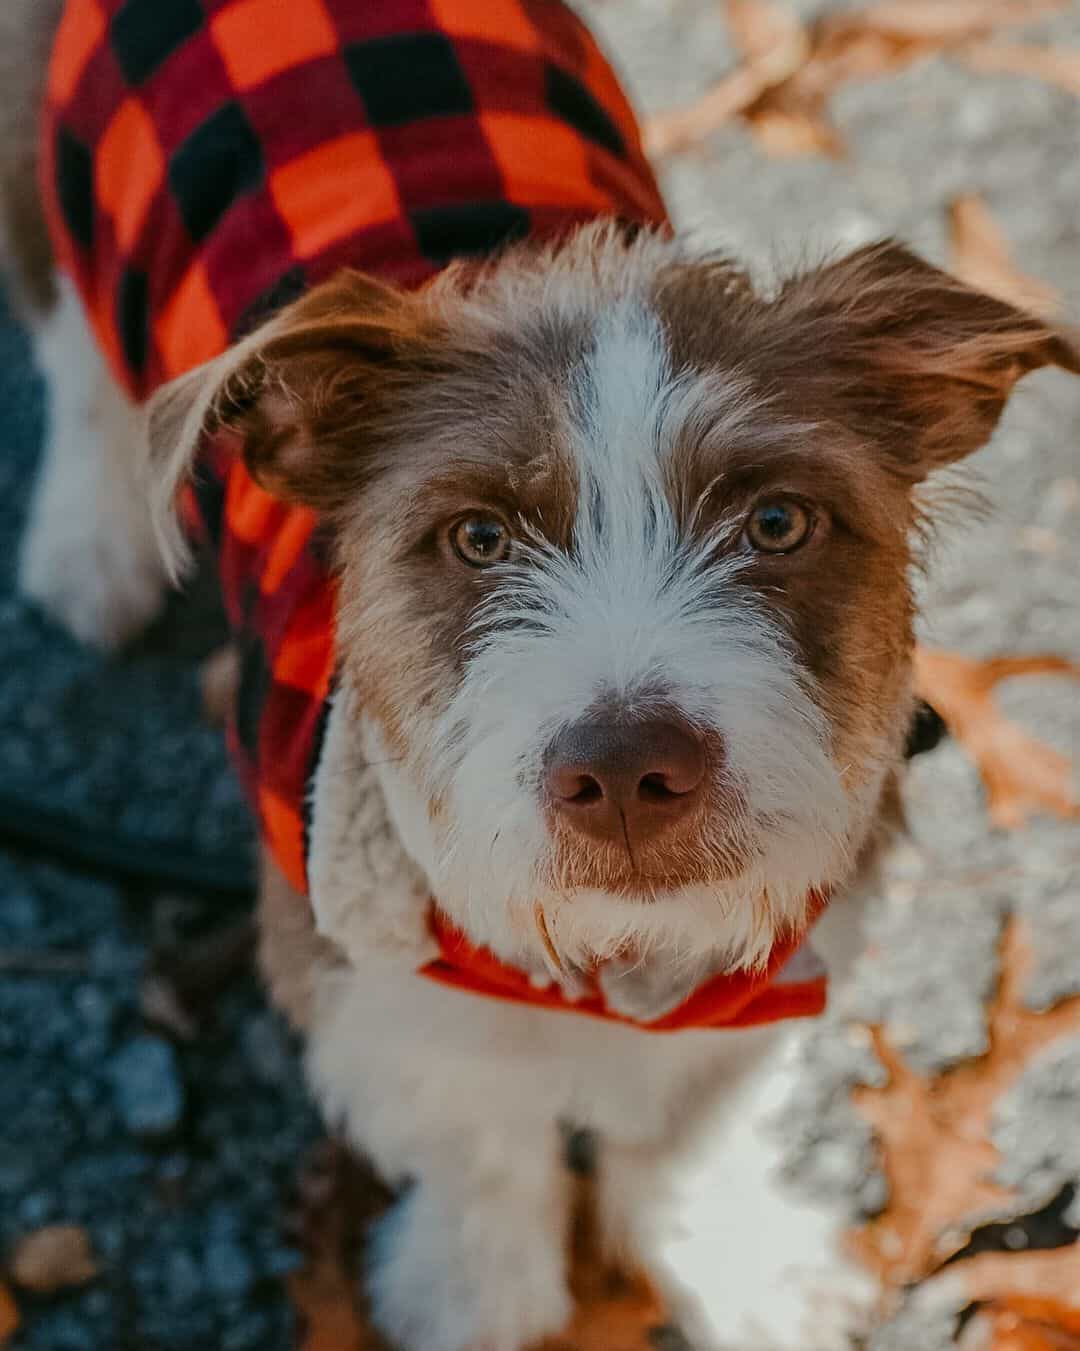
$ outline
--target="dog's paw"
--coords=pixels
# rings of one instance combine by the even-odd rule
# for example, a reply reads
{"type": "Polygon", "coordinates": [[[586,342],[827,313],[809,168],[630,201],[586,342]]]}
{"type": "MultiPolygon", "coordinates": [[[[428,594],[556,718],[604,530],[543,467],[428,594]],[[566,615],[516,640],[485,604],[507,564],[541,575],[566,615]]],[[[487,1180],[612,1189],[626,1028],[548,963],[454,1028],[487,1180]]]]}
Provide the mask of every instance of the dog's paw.
{"type": "Polygon", "coordinates": [[[98,529],[94,514],[89,508],[83,515],[74,512],[62,520],[53,512],[42,512],[29,524],[20,559],[19,581],[21,592],[84,644],[112,650],[141,632],[161,609],[166,589],[164,574],[155,553],[136,542],[114,522],[109,529],[98,529]]]}
{"type": "Polygon", "coordinates": [[[499,1207],[450,1216],[419,1187],[409,1194],[378,1227],[369,1284],[374,1322],[400,1351],[519,1351],[564,1329],[573,1310],[566,1282],[564,1254],[556,1236],[515,1223],[522,1216],[500,1216],[499,1207]]]}

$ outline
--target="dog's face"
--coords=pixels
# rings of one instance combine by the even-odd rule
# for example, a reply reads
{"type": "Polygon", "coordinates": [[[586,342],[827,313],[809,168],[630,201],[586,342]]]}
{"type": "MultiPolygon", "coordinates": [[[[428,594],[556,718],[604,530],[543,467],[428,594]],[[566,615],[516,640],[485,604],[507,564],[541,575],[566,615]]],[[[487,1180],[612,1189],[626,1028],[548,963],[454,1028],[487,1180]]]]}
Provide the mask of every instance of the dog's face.
{"type": "Polygon", "coordinates": [[[963,287],[894,246],[881,246],[799,278],[763,300],[728,262],[688,259],[668,240],[590,228],[554,251],[515,251],[483,270],[452,269],[420,294],[402,295],[352,275],[322,287],[158,406],[158,434],[173,444],[178,407],[192,442],[207,418],[229,421],[243,434],[250,470],[272,491],[317,507],[333,527],[341,576],[339,642],[396,824],[443,908],[477,939],[523,961],[550,947],[571,962],[654,945],[748,962],[764,955],[780,927],[801,920],[811,891],[839,883],[864,845],[903,749],[910,713],[912,491],[928,471],[983,444],[1017,376],[1050,360],[1075,365],[1076,353],[1041,323],[963,287]]]}

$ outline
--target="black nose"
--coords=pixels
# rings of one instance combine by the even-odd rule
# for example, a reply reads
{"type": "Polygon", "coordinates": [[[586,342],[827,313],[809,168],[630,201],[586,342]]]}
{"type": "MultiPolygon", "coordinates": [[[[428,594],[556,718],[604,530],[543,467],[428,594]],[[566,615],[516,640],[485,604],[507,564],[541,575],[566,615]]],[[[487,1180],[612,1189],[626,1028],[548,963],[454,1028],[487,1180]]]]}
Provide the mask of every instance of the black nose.
{"type": "Polygon", "coordinates": [[[698,802],[705,776],[706,760],[702,737],[688,724],[672,716],[632,719],[609,715],[593,716],[565,727],[549,744],[545,764],[545,785],[554,809],[574,828],[594,838],[631,844],[651,838],[687,815],[698,802]]]}

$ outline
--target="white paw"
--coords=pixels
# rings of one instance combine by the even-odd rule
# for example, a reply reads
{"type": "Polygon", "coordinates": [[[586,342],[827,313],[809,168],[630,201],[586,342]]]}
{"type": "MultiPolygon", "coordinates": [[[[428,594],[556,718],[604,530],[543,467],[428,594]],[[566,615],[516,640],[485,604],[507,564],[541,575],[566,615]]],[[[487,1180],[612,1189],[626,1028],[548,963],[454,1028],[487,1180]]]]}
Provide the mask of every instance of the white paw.
{"type": "Polygon", "coordinates": [[[565,1277],[565,1258],[558,1235],[520,1225],[521,1213],[504,1215],[497,1204],[452,1215],[420,1185],[384,1220],[376,1237],[370,1286],[375,1323],[400,1351],[518,1351],[563,1330],[572,1312],[565,1277]]]}
{"type": "Polygon", "coordinates": [[[155,553],[132,540],[118,522],[98,523],[90,503],[81,515],[70,513],[65,520],[56,511],[41,511],[32,518],[23,541],[19,577],[21,591],[81,642],[107,649],[118,647],[144,629],[160,610],[165,592],[165,578],[155,553]]]}

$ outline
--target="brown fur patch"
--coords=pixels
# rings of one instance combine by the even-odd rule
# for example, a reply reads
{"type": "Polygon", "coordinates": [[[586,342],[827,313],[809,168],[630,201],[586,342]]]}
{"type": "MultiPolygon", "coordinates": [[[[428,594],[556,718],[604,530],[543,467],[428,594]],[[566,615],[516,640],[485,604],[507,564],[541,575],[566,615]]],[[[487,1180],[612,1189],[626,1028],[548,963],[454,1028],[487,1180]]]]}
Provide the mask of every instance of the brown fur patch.
{"type": "MultiPolygon", "coordinates": [[[[446,547],[451,522],[471,512],[498,514],[520,537],[572,549],[579,488],[565,415],[598,318],[627,300],[653,309],[665,333],[674,373],[699,397],[666,465],[667,491],[686,532],[725,530],[717,552],[740,550],[741,522],[754,504],[772,494],[797,496],[817,515],[818,526],[806,547],[785,557],[749,556],[737,583],[788,632],[830,725],[833,756],[852,788],[879,773],[883,756],[899,763],[910,711],[912,487],[935,467],[977,448],[991,433],[1013,383],[1025,371],[1052,361],[1080,370],[1080,354],[1068,336],[944,275],[894,244],[877,245],[791,280],[771,299],[756,295],[728,259],[686,260],[669,241],[595,227],[548,251],[523,246],[488,265],[451,267],[421,292],[404,294],[357,274],[342,274],[282,313],[217,393],[210,416],[242,431],[249,468],[272,491],[318,508],[334,529],[342,583],[339,634],[347,672],[395,756],[420,756],[463,671],[475,617],[497,574],[463,566],[446,547]]],[[[703,830],[696,826],[637,861],[638,876],[669,887],[718,876],[703,830]]],[[[564,840],[553,830],[552,875],[614,890],[629,886],[626,859],[564,840]]],[[[733,832],[731,870],[741,866],[733,832]]]]}

